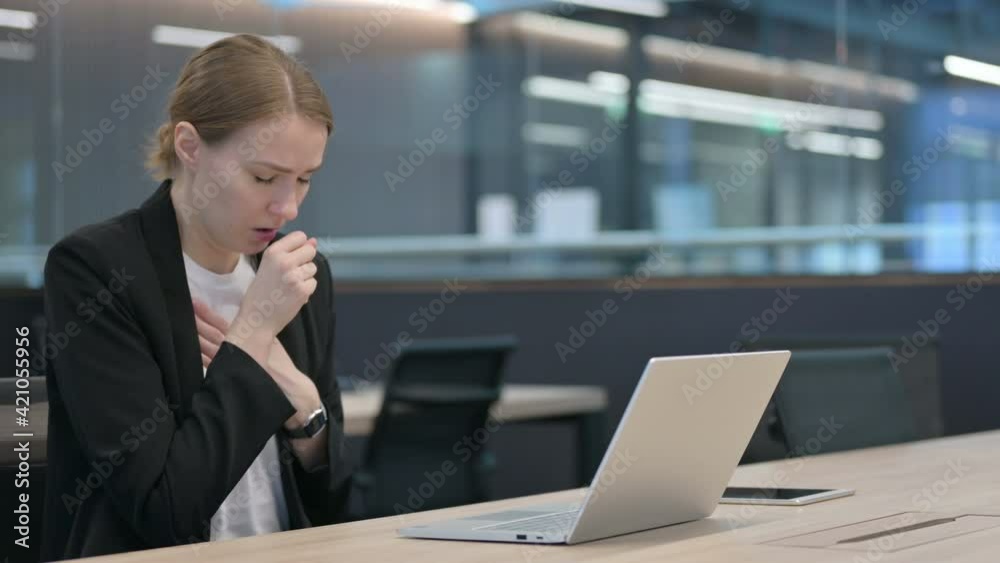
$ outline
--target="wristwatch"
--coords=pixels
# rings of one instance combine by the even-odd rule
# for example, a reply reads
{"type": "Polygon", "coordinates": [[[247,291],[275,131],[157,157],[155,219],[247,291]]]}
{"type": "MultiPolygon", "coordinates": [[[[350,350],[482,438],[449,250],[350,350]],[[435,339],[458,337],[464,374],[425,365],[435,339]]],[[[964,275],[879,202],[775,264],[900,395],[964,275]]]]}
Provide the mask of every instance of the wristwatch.
{"type": "Polygon", "coordinates": [[[305,438],[311,438],[317,435],[327,426],[328,418],[325,406],[324,404],[322,407],[312,412],[304,425],[300,428],[290,430],[286,430],[288,436],[294,439],[305,438]]]}

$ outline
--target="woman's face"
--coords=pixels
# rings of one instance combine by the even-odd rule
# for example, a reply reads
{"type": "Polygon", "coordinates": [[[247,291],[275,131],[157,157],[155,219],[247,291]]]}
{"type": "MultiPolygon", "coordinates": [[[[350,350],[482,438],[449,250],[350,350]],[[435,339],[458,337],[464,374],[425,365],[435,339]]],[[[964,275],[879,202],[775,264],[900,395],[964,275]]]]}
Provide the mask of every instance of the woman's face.
{"type": "Polygon", "coordinates": [[[212,146],[202,145],[190,200],[195,209],[203,209],[197,216],[202,228],[213,245],[224,251],[252,254],[262,251],[286,223],[294,220],[308,191],[312,174],[322,163],[328,136],[325,125],[296,114],[286,114],[251,124],[231,135],[225,142],[212,146]]]}

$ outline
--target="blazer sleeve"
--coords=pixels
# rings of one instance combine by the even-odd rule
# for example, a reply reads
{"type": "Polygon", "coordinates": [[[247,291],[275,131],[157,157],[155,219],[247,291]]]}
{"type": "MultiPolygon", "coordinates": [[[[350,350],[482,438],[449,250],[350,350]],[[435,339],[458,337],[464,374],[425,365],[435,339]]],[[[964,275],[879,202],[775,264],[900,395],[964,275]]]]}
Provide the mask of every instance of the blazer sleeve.
{"type": "MultiPolygon", "coordinates": [[[[63,349],[51,359],[49,374],[53,375],[75,436],[93,467],[112,468],[103,484],[118,513],[151,548],[209,540],[211,518],[272,435],[296,410],[262,367],[240,348],[225,342],[207,371],[203,386],[193,397],[190,415],[179,422],[166,394],[161,370],[144,331],[132,314],[131,300],[143,298],[143,279],[133,280],[126,290],[117,291],[112,268],[123,269],[88,239],[78,236],[65,239],[50,250],[45,267],[44,302],[50,330],[66,331],[71,336],[63,349]],[[95,303],[98,297],[103,307],[86,318],[79,313],[82,303],[95,303]]],[[[147,330],[170,330],[166,326],[147,330]]]]}
{"type": "Polygon", "coordinates": [[[294,467],[304,508],[313,525],[325,525],[342,521],[346,508],[350,487],[351,470],[347,460],[344,431],[344,415],[340,391],[335,372],[335,348],[334,344],[336,323],[332,278],[329,265],[322,255],[317,255],[320,280],[326,281],[317,288],[322,291],[322,302],[323,314],[328,313],[328,318],[320,364],[315,373],[309,374],[315,383],[328,413],[328,463],[306,470],[296,459],[294,467]]]}

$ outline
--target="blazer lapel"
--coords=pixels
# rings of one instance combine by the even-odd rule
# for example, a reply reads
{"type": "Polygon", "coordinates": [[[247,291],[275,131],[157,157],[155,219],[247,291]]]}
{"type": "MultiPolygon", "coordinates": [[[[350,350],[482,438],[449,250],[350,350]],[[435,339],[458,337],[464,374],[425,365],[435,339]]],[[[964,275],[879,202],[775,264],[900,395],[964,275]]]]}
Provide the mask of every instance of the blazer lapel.
{"type": "Polygon", "coordinates": [[[202,387],[204,377],[193,307],[183,260],[176,214],[170,196],[171,179],[164,181],[152,196],[141,206],[139,211],[147,248],[152,259],[161,287],[174,346],[180,401],[180,414],[187,416],[193,395],[202,387]]]}

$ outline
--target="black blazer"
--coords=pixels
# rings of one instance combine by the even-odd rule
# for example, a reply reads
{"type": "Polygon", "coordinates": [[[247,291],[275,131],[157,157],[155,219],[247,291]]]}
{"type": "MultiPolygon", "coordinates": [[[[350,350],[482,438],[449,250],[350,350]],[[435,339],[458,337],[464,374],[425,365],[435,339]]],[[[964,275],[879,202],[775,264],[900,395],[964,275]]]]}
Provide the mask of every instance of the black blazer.
{"type": "Polygon", "coordinates": [[[296,410],[265,370],[240,348],[225,342],[203,376],[197,332],[180,244],[177,218],[169,196],[171,182],[167,179],[142,206],[101,223],[78,229],[50,249],[45,267],[44,304],[49,331],[58,350],[48,363],[48,468],[41,558],[48,561],[208,541],[212,516],[272,435],[278,433],[281,478],[292,529],[339,521],[350,483],[343,458],[343,416],[340,393],[334,374],[334,309],[331,273],[324,257],[316,255],[318,289],[278,337],[297,366],[314,380],[329,414],[329,464],[307,473],[299,463],[280,427],[296,410]]]}

